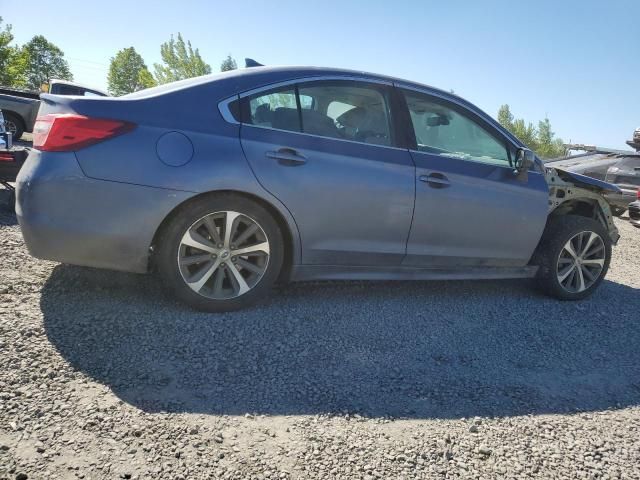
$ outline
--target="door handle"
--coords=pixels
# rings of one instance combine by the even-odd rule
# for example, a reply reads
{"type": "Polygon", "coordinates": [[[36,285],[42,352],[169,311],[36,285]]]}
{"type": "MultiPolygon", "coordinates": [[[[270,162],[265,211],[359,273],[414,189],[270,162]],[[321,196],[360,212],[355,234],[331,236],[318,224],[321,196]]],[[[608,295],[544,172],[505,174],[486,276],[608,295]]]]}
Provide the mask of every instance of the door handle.
{"type": "Polygon", "coordinates": [[[276,151],[267,151],[265,155],[268,158],[277,160],[280,164],[284,165],[293,166],[301,165],[306,163],[306,157],[298,152],[294,149],[285,147],[279,149],[276,151]]]}
{"type": "Polygon", "coordinates": [[[419,180],[426,183],[433,188],[445,188],[450,186],[450,182],[444,174],[435,172],[428,175],[423,175],[419,177],[419,180]]]}

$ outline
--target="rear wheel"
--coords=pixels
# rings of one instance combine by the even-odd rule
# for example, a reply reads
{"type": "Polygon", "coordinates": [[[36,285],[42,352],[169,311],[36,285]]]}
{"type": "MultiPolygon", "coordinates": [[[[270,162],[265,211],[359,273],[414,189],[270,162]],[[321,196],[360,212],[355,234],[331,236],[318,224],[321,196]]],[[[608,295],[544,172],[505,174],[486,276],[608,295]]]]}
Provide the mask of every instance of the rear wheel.
{"type": "Polygon", "coordinates": [[[22,120],[14,114],[9,112],[3,114],[5,121],[5,128],[7,132],[11,132],[13,140],[19,140],[22,136],[24,132],[24,128],[22,120]]]}
{"type": "Polygon", "coordinates": [[[196,200],[176,213],[159,237],[157,266],[164,285],[178,298],[196,309],[215,312],[239,309],[252,304],[268,293],[278,277],[282,265],[284,254],[282,235],[276,222],[262,206],[241,196],[230,194],[222,194],[196,200]]]}
{"type": "Polygon", "coordinates": [[[537,278],[539,287],[548,294],[562,300],[579,300],[591,295],[605,277],[610,263],[611,255],[611,241],[607,232],[600,223],[590,218],[569,215],[550,218],[540,243],[534,255],[532,263],[539,266],[537,278]]]}

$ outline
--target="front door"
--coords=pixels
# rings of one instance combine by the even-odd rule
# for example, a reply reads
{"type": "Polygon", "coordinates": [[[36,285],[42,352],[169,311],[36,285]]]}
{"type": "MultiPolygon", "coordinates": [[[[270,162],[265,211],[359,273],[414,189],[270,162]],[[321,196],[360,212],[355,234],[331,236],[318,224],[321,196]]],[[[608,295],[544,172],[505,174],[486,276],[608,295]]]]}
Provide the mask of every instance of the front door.
{"type": "Polygon", "coordinates": [[[515,147],[494,127],[479,115],[458,104],[421,92],[402,90],[408,109],[416,141],[411,153],[416,165],[416,201],[414,218],[408,242],[405,264],[440,268],[497,267],[514,267],[527,265],[546,224],[548,204],[548,189],[543,173],[531,171],[526,182],[516,179],[510,160],[515,156],[515,147]]]}
{"type": "Polygon", "coordinates": [[[415,167],[407,149],[396,148],[389,105],[390,86],[370,83],[340,80],[318,80],[264,91],[244,97],[241,101],[242,120],[241,139],[244,152],[260,183],[289,209],[301,234],[302,264],[345,265],[400,265],[406,252],[406,242],[413,212],[415,167]]]}

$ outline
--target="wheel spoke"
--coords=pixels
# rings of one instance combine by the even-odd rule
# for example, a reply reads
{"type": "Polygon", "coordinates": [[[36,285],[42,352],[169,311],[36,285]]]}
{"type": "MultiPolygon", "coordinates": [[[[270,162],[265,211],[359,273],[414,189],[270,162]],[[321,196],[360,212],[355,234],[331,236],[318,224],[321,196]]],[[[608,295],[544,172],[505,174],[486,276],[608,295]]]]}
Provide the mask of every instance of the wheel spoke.
{"type": "Polygon", "coordinates": [[[205,262],[211,260],[211,254],[199,254],[197,255],[193,255],[181,258],[180,261],[180,265],[184,266],[188,266],[196,264],[205,262]]]}
{"type": "Polygon", "coordinates": [[[218,259],[214,262],[213,260],[208,266],[202,268],[194,277],[190,278],[187,282],[191,288],[198,292],[201,290],[204,285],[218,268],[220,264],[220,259],[218,259]]]}
{"type": "Polygon", "coordinates": [[[589,238],[583,248],[581,248],[580,255],[584,257],[593,243],[596,239],[599,239],[599,237],[596,233],[592,232],[590,232],[589,238]]]}
{"type": "Polygon", "coordinates": [[[248,270],[254,273],[260,274],[263,270],[264,269],[260,267],[250,262],[249,262],[242,258],[238,258],[237,260],[237,264],[243,268],[248,270]]]}
{"type": "Polygon", "coordinates": [[[597,279],[597,275],[594,275],[586,266],[582,265],[581,267],[582,273],[585,277],[586,276],[588,281],[591,282],[595,281],[597,279]]]}
{"type": "Polygon", "coordinates": [[[229,248],[232,238],[234,231],[234,225],[236,218],[240,216],[240,214],[236,212],[226,212],[225,226],[225,230],[224,235],[225,233],[224,244],[225,248],[229,248]]]}
{"type": "Polygon", "coordinates": [[[591,257],[599,253],[604,250],[604,244],[601,242],[599,242],[594,245],[591,248],[588,252],[583,255],[583,258],[586,258],[591,257]]]}
{"type": "Polygon", "coordinates": [[[577,276],[577,291],[580,292],[586,290],[584,278],[582,271],[582,268],[577,268],[575,269],[577,276]]]}
{"type": "Polygon", "coordinates": [[[217,296],[222,296],[223,290],[223,282],[226,275],[225,269],[219,268],[215,273],[213,287],[213,294],[217,296]]]}
{"type": "Polygon", "coordinates": [[[603,268],[605,260],[603,259],[585,259],[581,261],[582,264],[589,265],[598,265],[603,268]]]}
{"type": "Polygon", "coordinates": [[[258,226],[255,224],[251,224],[248,228],[239,235],[234,241],[234,245],[238,246],[242,245],[249,237],[258,231],[258,226]]]}
{"type": "Polygon", "coordinates": [[[269,242],[263,242],[258,244],[257,244],[240,249],[235,250],[231,253],[236,256],[241,255],[246,255],[261,252],[268,254],[270,253],[269,246],[269,242]]]}
{"type": "Polygon", "coordinates": [[[567,268],[562,274],[558,273],[558,281],[561,283],[573,272],[576,266],[573,262],[570,267],[567,268]]]}
{"type": "Polygon", "coordinates": [[[222,243],[216,226],[214,220],[211,215],[204,217],[203,222],[213,241],[216,245],[222,243]]]}
{"type": "Polygon", "coordinates": [[[237,270],[236,266],[232,263],[228,263],[228,268],[231,273],[235,279],[238,288],[237,295],[241,295],[245,293],[250,290],[250,288],[241,273],[237,270]]]}
{"type": "Polygon", "coordinates": [[[196,232],[192,228],[185,233],[182,239],[181,243],[188,246],[196,248],[200,250],[205,251],[211,253],[217,253],[216,246],[196,232]]]}
{"type": "Polygon", "coordinates": [[[564,251],[565,251],[571,255],[574,259],[577,258],[577,255],[573,248],[572,241],[574,239],[570,239],[565,245],[564,247],[564,251]]]}

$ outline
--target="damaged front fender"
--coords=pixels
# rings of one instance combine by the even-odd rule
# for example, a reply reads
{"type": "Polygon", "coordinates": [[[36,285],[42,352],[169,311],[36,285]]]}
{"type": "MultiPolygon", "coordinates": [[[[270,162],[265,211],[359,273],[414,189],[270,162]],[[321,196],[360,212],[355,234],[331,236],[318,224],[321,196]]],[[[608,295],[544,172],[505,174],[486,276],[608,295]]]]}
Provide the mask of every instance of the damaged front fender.
{"type": "Polygon", "coordinates": [[[593,216],[607,229],[612,242],[616,244],[620,236],[614,224],[610,207],[603,195],[606,192],[620,192],[619,188],[614,185],[595,179],[556,168],[547,168],[545,176],[549,189],[549,214],[556,213],[569,213],[562,210],[570,209],[578,202],[586,203],[593,206],[593,216]]]}

